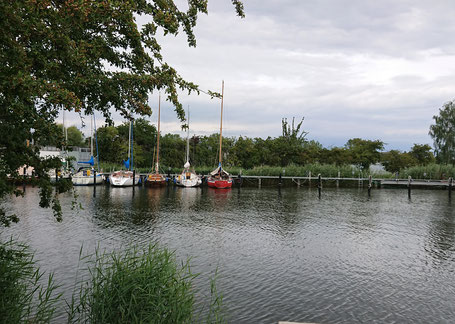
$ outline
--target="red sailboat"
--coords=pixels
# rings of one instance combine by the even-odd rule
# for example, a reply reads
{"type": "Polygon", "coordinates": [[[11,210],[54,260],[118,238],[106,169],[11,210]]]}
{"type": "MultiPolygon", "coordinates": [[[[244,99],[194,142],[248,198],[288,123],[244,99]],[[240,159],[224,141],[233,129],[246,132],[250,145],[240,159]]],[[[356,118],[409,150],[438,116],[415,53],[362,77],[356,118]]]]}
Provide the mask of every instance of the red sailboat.
{"type": "Polygon", "coordinates": [[[220,135],[219,146],[219,165],[215,170],[211,172],[207,181],[209,187],[219,189],[228,189],[232,187],[233,181],[229,173],[225,171],[222,167],[222,127],[223,111],[224,89],[224,81],[222,81],[221,109],[220,135]]]}

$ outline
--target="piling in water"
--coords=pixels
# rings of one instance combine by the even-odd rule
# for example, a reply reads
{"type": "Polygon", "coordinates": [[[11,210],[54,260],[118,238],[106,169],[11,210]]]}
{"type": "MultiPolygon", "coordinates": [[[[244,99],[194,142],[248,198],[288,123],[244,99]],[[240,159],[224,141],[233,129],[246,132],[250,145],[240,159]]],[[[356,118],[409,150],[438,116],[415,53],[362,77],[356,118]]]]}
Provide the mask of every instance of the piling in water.
{"type": "Polygon", "coordinates": [[[372,177],[370,174],[369,178],[368,187],[368,194],[369,198],[371,195],[372,181],[372,177]]]}
{"type": "Polygon", "coordinates": [[[412,182],[411,176],[408,176],[408,185],[407,183],[408,191],[408,198],[411,199],[411,180],[412,182]]]}
{"type": "Polygon", "coordinates": [[[93,182],[94,188],[93,193],[93,197],[96,197],[96,171],[94,168],[93,173],[94,178],[93,182]]]}
{"type": "Polygon", "coordinates": [[[322,184],[322,179],[321,174],[318,174],[318,195],[319,199],[321,198],[322,184]]]}

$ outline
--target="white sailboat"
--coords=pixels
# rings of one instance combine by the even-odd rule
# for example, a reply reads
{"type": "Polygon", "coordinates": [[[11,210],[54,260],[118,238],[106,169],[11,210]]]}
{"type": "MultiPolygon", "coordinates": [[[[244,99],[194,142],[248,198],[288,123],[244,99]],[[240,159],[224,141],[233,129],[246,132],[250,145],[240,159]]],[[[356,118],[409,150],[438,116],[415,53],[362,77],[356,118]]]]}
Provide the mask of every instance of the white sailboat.
{"type": "MultiPolygon", "coordinates": [[[[94,165],[95,164],[93,154],[94,151],[93,146],[93,133],[94,115],[92,115],[91,120],[91,144],[90,149],[91,157],[89,161],[78,161],[79,164],[88,164],[89,166],[80,167],[76,173],[72,175],[72,179],[73,185],[77,186],[88,185],[94,185],[103,184],[104,178],[101,172],[96,172],[94,165]],[[96,173],[96,178],[95,176],[96,173]]],[[[97,156],[98,158],[98,151],[97,156]]],[[[98,165],[99,168],[99,162],[98,165]]],[[[96,130],[96,125],[95,128],[96,130]]]]}
{"type": "Polygon", "coordinates": [[[124,187],[136,185],[140,185],[140,175],[135,173],[131,170],[133,166],[134,157],[134,152],[132,152],[133,144],[132,138],[133,134],[132,122],[130,120],[129,131],[129,137],[128,156],[128,160],[123,162],[127,170],[121,170],[113,172],[109,177],[109,182],[111,186],[120,187],[124,187]]]}
{"type": "Polygon", "coordinates": [[[201,177],[196,174],[194,170],[194,169],[189,168],[191,167],[189,160],[189,107],[188,110],[188,122],[187,135],[186,158],[186,162],[184,165],[184,169],[181,174],[178,175],[175,181],[176,186],[187,187],[196,187],[202,184],[202,180],[201,177]]]}

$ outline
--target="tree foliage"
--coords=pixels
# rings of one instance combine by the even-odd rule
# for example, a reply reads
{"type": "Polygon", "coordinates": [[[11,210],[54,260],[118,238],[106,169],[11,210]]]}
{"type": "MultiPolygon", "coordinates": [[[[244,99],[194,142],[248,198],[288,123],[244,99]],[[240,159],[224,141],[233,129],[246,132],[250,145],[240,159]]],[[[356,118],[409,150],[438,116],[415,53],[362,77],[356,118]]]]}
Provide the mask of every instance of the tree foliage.
{"type": "Polygon", "coordinates": [[[352,158],[352,163],[362,167],[362,168],[367,170],[371,164],[376,163],[380,161],[380,151],[384,149],[384,143],[379,140],[366,140],[358,138],[348,140],[345,146],[349,151],[352,158]]]}
{"type": "Polygon", "coordinates": [[[392,150],[382,154],[382,163],[386,171],[393,172],[397,172],[401,170],[415,165],[416,161],[410,153],[405,152],[403,153],[397,150],[392,150]]]}
{"type": "MultiPolygon", "coordinates": [[[[68,146],[70,147],[75,146],[79,147],[84,145],[84,137],[81,131],[75,126],[71,126],[66,128],[66,132],[68,139],[66,143],[64,142],[62,143],[57,140],[53,143],[51,144],[57,147],[68,146]]],[[[62,134],[64,134],[63,125],[58,123],[57,128],[58,126],[58,131],[62,134]]],[[[64,137],[64,135],[61,136],[64,137]]]]}
{"type": "Polygon", "coordinates": [[[415,161],[417,165],[424,166],[428,165],[435,162],[435,158],[432,152],[431,153],[432,149],[429,144],[414,144],[410,152],[409,153],[413,158],[415,161]]]}
{"type": "Polygon", "coordinates": [[[443,107],[439,109],[439,115],[433,116],[434,124],[430,126],[429,134],[432,138],[434,142],[434,149],[437,161],[441,163],[449,163],[453,164],[455,161],[455,103],[451,101],[443,105],[443,107]]]}
{"type": "MultiPolygon", "coordinates": [[[[111,108],[115,109],[124,117],[131,118],[132,114],[150,115],[151,109],[148,103],[149,95],[158,90],[166,94],[166,99],[173,104],[178,118],[183,121],[185,116],[177,95],[178,88],[190,92],[199,90],[196,84],[184,80],[163,58],[157,35],[175,35],[182,31],[187,35],[188,46],[197,46],[193,29],[196,25],[198,14],[207,14],[207,0],[189,0],[187,11],[180,10],[172,0],[160,1],[156,0],[116,1],[79,0],[65,1],[35,0],[5,0],[0,2],[0,96],[0,197],[12,192],[20,193],[8,178],[18,178],[17,169],[24,165],[33,166],[43,188],[49,188],[47,169],[57,167],[59,163],[56,159],[45,161],[39,159],[39,147],[55,140],[59,130],[54,127],[54,122],[60,110],[75,111],[83,115],[90,115],[95,111],[101,112],[107,120],[111,123],[111,108]],[[139,25],[136,20],[139,16],[146,23],[139,25]],[[34,146],[27,146],[28,141],[33,141],[34,146]]],[[[243,17],[243,6],[241,2],[233,0],[233,4],[239,16],[243,17]]],[[[41,193],[43,204],[50,199],[51,190],[43,189],[41,193]]]]}

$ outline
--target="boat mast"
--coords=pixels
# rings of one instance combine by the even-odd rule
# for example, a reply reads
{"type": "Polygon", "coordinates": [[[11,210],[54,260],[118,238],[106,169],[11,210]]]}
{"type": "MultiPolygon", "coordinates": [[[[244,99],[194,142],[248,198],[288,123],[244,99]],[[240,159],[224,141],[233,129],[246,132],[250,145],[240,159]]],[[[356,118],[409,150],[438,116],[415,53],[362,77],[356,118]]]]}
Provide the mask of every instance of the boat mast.
{"type": "Polygon", "coordinates": [[[90,144],[90,153],[92,157],[93,155],[93,116],[91,116],[91,120],[90,121],[91,126],[90,133],[91,131],[90,144]]]}
{"type": "Polygon", "coordinates": [[[130,120],[129,129],[129,140],[128,144],[129,142],[128,147],[128,161],[130,164],[131,160],[130,162],[131,148],[131,122],[130,120]]]}
{"type": "Polygon", "coordinates": [[[97,163],[98,173],[100,170],[99,153],[98,146],[97,136],[96,119],[94,113],[93,115],[94,127],[95,142],[97,158],[97,163]]]}
{"type": "Polygon", "coordinates": [[[221,166],[222,162],[222,130],[223,112],[223,108],[224,90],[224,79],[222,82],[222,86],[221,103],[221,115],[220,128],[219,153],[219,166],[221,166]]]}
{"type": "Polygon", "coordinates": [[[189,106],[188,104],[188,109],[187,113],[188,117],[188,123],[187,127],[188,125],[187,132],[187,139],[186,156],[186,162],[190,163],[189,162],[189,123],[190,117],[189,110],[189,106]]]}
{"type": "Polygon", "coordinates": [[[67,170],[69,166],[68,157],[68,149],[67,151],[68,143],[68,135],[67,130],[65,126],[65,111],[62,107],[63,117],[63,133],[65,140],[65,149],[66,147],[65,154],[66,166],[67,170]]]}
{"type": "Polygon", "coordinates": [[[159,152],[160,130],[160,92],[159,94],[159,98],[158,115],[158,125],[157,142],[157,160],[155,169],[155,173],[159,173],[159,152]]]}

